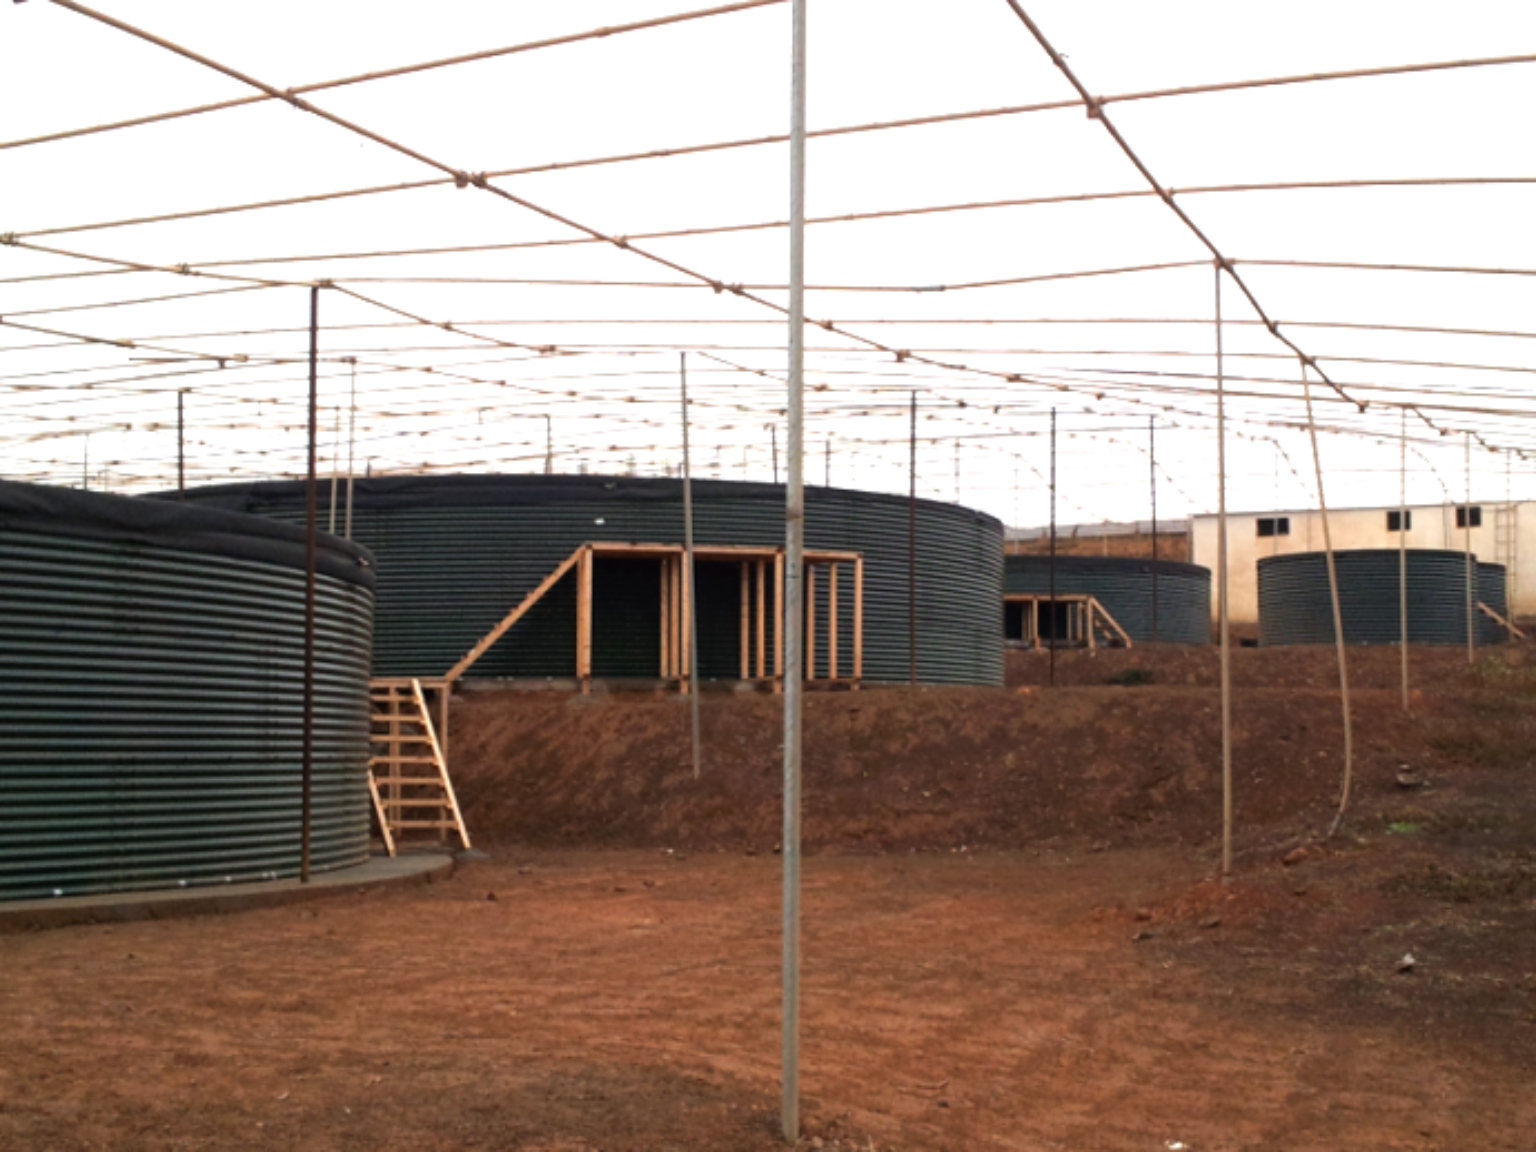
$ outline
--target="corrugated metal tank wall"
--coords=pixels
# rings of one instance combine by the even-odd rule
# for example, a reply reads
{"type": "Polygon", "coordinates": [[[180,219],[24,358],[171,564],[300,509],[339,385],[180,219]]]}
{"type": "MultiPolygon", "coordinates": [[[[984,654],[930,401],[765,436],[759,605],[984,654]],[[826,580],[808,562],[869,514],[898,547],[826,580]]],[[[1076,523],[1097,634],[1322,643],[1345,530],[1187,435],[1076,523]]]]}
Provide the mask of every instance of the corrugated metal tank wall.
{"type": "MultiPolygon", "coordinates": [[[[1202,644],[1210,642],[1211,573],[1207,568],[1187,563],[1136,558],[1110,557],[1056,556],[1056,593],[1093,595],[1136,643],[1145,643],[1153,640],[1153,576],[1156,572],[1157,640],[1169,643],[1202,644]]],[[[1048,595],[1051,589],[1051,561],[1049,555],[1012,555],[1005,556],[1004,593],[1048,595]]]]}
{"type": "MultiPolygon", "coordinates": [[[[471,476],[359,479],[354,492],[354,538],[372,549],[379,561],[376,674],[436,675],[445,671],[566,557],[584,542],[679,543],[684,533],[679,480],[586,476],[471,476]]],[[[1002,680],[1002,642],[998,624],[1002,566],[1002,529],[998,520],[958,505],[917,502],[918,674],[923,682],[996,685],[1002,680]]],[[[837,489],[807,487],[806,547],[861,552],[865,558],[865,680],[903,682],[908,678],[907,505],[905,498],[837,489]]],[[[594,675],[650,677],[659,669],[658,574],[656,562],[599,559],[594,567],[594,675]]],[[[574,671],[574,576],[568,576],[474,667],[473,675],[491,677],[568,677],[574,671]]],[[[784,493],[782,486],[724,481],[694,481],[695,538],[699,545],[782,545],[784,493]]],[[[699,562],[700,670],[706,678],[733,678],[739,673],[739,574],[735,564],[699,562]]],[[[300,515],[300,486],[279,482],[191,489],[190,500],[286,519],[300,515]]],[[[839,570],[840,673],[848,675],[853,621],[853,566],[844,563],[839,570]]],[[[818,617],[825,636],[825,572],[818,572],[818,617]]],[[[818,670],[826,674],[824,639],[817,653],[818,670]]]]}
{"type": "MultiPolygon", "coordinates": [[[[0,900],[246,881],[296,875],[300,856],[304,562],[303,532],[271,521],[173,504],[0,482],[0,851],[0,900]]],[[[312,867],[323,871],[362,863],[368,856],[368,679],[373,607],[371,563],[363,550],[322,536],[318,564],[312,867]]]]}
{"type": "MultiPolygon", "coordinates": [[[[1325,553],[1311,552],[1276,555],[1258,560],[1260,639],[1262,645],[1324,644],[1335,641],[1325,553]]],[[[1335,552],[1346,643],[1393,644],[1400,642],[1400,557],[1397,549],[1360,549],[1335,552]]],[[[1467,644],[1466,559],[1462,551],[1411,549],[1406,552],[1410,644],[1463,645],[1467,644]]],[[[1480,579],[1474,557],[1474,599],[1486,599],[1476,586],[1480,579]]],[[[1482,628],[1474,629],[1479,643],[1488,643],[1482,628]]]]}

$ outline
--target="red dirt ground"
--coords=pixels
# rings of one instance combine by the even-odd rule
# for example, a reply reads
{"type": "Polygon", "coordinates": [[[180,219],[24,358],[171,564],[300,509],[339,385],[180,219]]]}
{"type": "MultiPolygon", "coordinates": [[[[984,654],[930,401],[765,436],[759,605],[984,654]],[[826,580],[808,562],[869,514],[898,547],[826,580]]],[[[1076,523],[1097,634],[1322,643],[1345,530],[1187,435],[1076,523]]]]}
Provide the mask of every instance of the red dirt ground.
{"type": "MultiPolygon", "coordinates": [[[[1450,654],[1414,656],[1425,689],[1406,719],[1390,686],[1396,653],[1360,653],[1356,803],[1341,835],[1322,840],[1337,792],[1339,722],[1323,653],[1239,653],[1237,720],[1238,872],[1230,885],[1216,883],[1219,745],[1206,651],[1064,654],[1057,689],[1035,688],[1041,656],[1015,658],[1008,689],[815,695],[807,703],[804,1051],[805,1148],[1089,1150],[1531,1149],[1536,1128],[1536,776],[1530,765],[1536,679],[1504,653],[1468,674],[1450,654]],[[1152,684],[1108,685],[1130,666],[1152,672],[1152,684]]],[[[777,700],[712,693],[704,700],[704,780],[690,778],[685,707],[662,697],[483,693],[455,704],[456,766],[471,824],[493,856],[438,885],[207,919],[93,926],[0,937],[0,1149],[521,1149],[551,1152],[776,1148],[778,1017],[777,700]]]]}

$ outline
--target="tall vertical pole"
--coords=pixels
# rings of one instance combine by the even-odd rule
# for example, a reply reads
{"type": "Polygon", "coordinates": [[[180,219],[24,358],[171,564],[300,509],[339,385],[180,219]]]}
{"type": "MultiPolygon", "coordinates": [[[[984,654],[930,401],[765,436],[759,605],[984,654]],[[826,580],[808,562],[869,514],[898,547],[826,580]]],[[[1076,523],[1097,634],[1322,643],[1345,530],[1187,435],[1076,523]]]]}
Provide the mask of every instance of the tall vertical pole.
{"type": "Polygon", "coordinates": [[[312,781],[314,739],[316,586],[318,390],[318,326],[319,286],[312,286],[310,294],[310,324],[307,469],[306,476],[306,552],[302,738],[301,821],[301,848],[300,881],[309,883],[311,864],[312,781]]]}
{"type": "Polygon", "coordinates": [[[955,472],[955,501],[958,505],[961,501],[961,445],[958,436],[954,442],[955,472]]]}
{"type": "Polygon", "coordinates": [[[177,393],[177,477],[178,499],[185,499],[185,428],[184,405],[184,390],[178,388],[177,393]]]}
{"type": "Polygon", "coordinates": [[[546,449],[544,465],[544,471],[546,475],[552,474],[553,470],[552,462],[553,458],[552,415],[545,413],[543,417],[546,424],[546,449]]]}
{"type": "Polygon", "coordinates": [[[1302,373],[1309,435],[1311,443],[1320,512],[1322,523],[1340,689],[1344,743],[1344,767],[1339,806],[1330,830],[1330,836],[1337,831],[1347,811],[1351,791],[1353,770],[1353,749],[1350,698],[1347,670],[1346,642],[1343,624],[1336,564],[1315,423],[1313,413],[1307,364],[1303,358],[1302,373]]]}
{"type": "Polygon", "coordinates": [[[1465,502],[1463,510],[1465,564],[1466,633],[1468,665],[1475,664],[1475,574],[1471,542],[1472,517],[1471,458],[1471,432],[1464,433],[1465,455],[1465,502]]]}
{"type": "Polygon", "coordinates": [[[83,438],[82,479],[82,488],[86,491],[90,491],[89,466],[89,433],[87,432],[83,438]]]}
{"type": "Polygon", "coordinates": [[[907,573],[908,593],[909,687],[915,688],[917,681],[917,607],[916,582],[916,511],[917,465],[916,439],[917,423],[917,394],[915,390],[910,393],[909,450],[908,555],[907,573]]]}
{"type": "Polygon", "coordinates": [[[701,777],[700,720],[697,620],[696,607],[693,514],[686,363],[686,351],[680,354],[680,381],[682,426],[685,563],[683,584],[685,624],[689,645],[689,672],[692,768],[695,781],[701,777]]]}
{"type": "Polygon", "coordinates": [[[1506,572],[1506,611],[1507,641],[1514,642],[1514,634],[1518,586],[1518,551],[1519,547],[1518,512],[1512,498],[1512,451],[1505,453],[1506,471],[1506,497],[1505,508],[1507,551],[1503,558],[1506,572]]]}
{"type": "Polygon", "coordinates": [[[781,1131],[786,1142],[795,1143],[799,1136],[799,1053],[800,881],[803,598],[802,594],[804,507],[803,472],[804,260],[806,128],[806,0],[793,0],[790,167],[789,363],[787,398],[786,575],[786,640],[784,730],[783,833],[782,838],[783,888],[781,1131]]]}
{"type": "Polygon", "coordinates": [[[1400,412],[1400,492],[1399,515],[1399,576],[1400,624],[1401,702],[1405,712],[1410,710],[1409,666],[1409,626],[1406,546],[1409,524],[1406,500],[1406,418],[1407,410],[1405,406],[1400,412]]]}
{"type": "Polygon", "coordinates": [[[342,411],[339,404],[334,409],[334,421],[333,444],[328,526],[328,533],[335,535],[340,483],[340,444],[342,411]]]}
{"type": "Polygon", "coordinates": [[[1159,603],[1158,542],[1156,465],[1155,444],[1155,416],[1149,416],[1149,445],[1148,454],[1149,460],[1151,531],[1152,575],[1151,635],[1154,643],[1159,641],[1159,603]]]}
{"type": "Polygon", "coordinates": [[[830,488],[831,484],[832,438],[830,431],[826,436],[825,445],[825,457],[824,461],[825,465],[824,486],[830,488]]]}
{"type": "Polygon", "coordinates": [[[344,537],[349,541],[352,537],[352,518],[354,483],[355,478],[354,467],[356,416],[356,357],[349,357],[351,376],[349,395],[349,417],[347,463],[347,485],[344,518],[344,537]]]}
{"type": "Polygon", "coordinates": [[[1053,406],[1050,413],[1050,433],[1049,437],[1050,459],[1049,468],[1050,488],[1049,560],[1048,564],[1049,582],[1049,601],[1048,618],[1050,630],[1048,649],[1049,671],[1049,686],[1055,686],[1055,654],[1058,635],[1057,625],[1059,616],[1056,603],[1057,587],[1056,576],[1057,532],[1056,518],[1057,512],[1057,431],[1056,410],[1053,406]]]}
{"type": "Polygon", "coordinates": [[[779,482],[779,460],[777,434],[777,424],[769,424],[771,443],[772,465],[773,482],[776,486],[779,482]]]}
{"type": "Polygon", "coordinates": [[[1233,802],[1232,785],[1231,697],[1228,565],[1228,541],[1226,507],[1225,432],[1225,395],[1222,314],[1221,306],[1222,268],[1219,262],[1215,265],[1215,321],[1217,400],[1218,514],[1218,642],[1219,646],[1222,761],[1223,819],[1221,876],[1224,882],[1230,879],[1232,863],[1233,802]]]}

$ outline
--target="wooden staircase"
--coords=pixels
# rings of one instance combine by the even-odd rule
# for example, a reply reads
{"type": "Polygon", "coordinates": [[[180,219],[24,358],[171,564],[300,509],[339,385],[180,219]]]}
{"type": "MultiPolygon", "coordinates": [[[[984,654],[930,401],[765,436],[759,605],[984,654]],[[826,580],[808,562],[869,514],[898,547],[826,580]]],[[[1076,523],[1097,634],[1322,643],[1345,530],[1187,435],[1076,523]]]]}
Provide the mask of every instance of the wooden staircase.
{"type": "Polygon", "coordinates": [[[450,831],[456,834],[463,849],[472,847],[452,785],[442,748],[433,724],[420,679],[375,679],[370,684],[372,752],[369,763],[369,788],[385,848],[392,857],[411,835],[429,832],[433,844],[444,844],[450,831]]]}

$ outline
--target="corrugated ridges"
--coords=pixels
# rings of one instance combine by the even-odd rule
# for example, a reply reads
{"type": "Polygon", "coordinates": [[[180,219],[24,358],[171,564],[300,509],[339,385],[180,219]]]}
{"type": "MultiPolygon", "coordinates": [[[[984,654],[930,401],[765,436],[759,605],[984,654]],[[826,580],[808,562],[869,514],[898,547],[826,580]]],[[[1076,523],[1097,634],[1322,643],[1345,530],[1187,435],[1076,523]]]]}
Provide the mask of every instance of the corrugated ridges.
{"type": "MultiPolygon", "coordinates": [[[[299,864],[304,575],[290,566],[111,539],[0,529],[0,753],[0,899],[171,887],[295,875],[299,864]]],[[[371,649],[372,595],[365,585],[322,575],[318,590],[312,861],[316,871],[362,863],[368,854],[368,673],[371,649]]]]}

